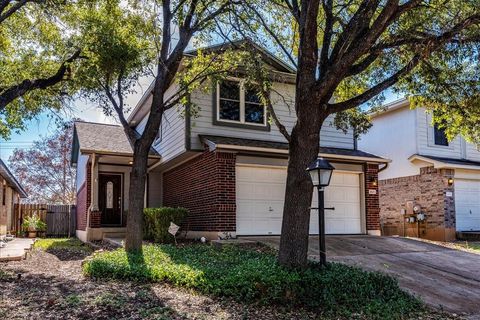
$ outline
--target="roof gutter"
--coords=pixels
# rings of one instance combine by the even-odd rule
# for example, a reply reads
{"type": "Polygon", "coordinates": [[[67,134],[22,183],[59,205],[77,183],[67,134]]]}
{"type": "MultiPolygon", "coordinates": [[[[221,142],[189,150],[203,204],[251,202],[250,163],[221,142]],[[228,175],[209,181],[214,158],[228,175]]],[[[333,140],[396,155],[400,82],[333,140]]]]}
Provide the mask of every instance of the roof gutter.
{"type": "Polygon", "coordinates": [[[453,164],[440,161],[417,155],[412,156],[407,159],[412,162],[416,160],[418,160],[426,162],[433,164],[434,168],[437,169],[459,169],[476,170],[480,170],[480,166],[470,165],[453,164]]]}
{"type": "MultiPolygon", "coordinates": [[[[81,149],[80,148],[80,153],[83,154],[89,154],[106,155],[117,156],[128,157],[132,157],[133,155],[133,153],[124,153],[108,151],[97,150],[81,149]]],[[[161,155],[155,155],[149,154],[148,158],[152,158],[159,159],[161,158],[161,155]]]]}
{"type": "MultiPolygon", "coordinates": [[[[288,150],[282,149],[277,149],[258,147],[239,146],[235,145],[219,144],[215,144],[211,143],[209,146],[210,150],[221,149],[227,150],[244,151],[258,152],[278,154],[283,154],[288,155],[288,150]]],[[[372,162],[379,163],[388,163],[392,161],[388,159],[356,156],[341,155],[325,153],[318,153],[319,156],[331,159],[352,160],[372,162]]]]}

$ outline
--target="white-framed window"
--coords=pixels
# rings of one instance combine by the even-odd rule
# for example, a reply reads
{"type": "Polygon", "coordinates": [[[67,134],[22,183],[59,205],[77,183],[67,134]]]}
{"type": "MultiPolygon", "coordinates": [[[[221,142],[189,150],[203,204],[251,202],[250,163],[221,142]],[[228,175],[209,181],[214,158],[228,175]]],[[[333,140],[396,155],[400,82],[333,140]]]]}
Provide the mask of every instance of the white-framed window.
{"type": "Polygon", "coordinates": [[[253,88],[249,88],[243,80],[237,79],[227,79],[217,83],[216,94],[217,92],[216,100],[216,121],[222,123],[241,124],[239,125],[252,126],[267,127],[267,117],[266,106],[262,104],[260,98],[253,88]]]}

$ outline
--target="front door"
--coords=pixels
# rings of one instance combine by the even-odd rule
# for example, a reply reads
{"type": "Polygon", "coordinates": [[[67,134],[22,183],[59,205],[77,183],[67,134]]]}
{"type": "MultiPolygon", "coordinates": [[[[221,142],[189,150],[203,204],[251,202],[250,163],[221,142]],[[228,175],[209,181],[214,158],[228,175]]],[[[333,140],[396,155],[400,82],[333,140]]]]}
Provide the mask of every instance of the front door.
{"type": "Polygon", "coordinates": [[[104,174],[100,173],[99,176],[99,208],[102,214],[101,217],[101,222],[102,226],[122,226],[122,175],[118,174],[104,174]]]}

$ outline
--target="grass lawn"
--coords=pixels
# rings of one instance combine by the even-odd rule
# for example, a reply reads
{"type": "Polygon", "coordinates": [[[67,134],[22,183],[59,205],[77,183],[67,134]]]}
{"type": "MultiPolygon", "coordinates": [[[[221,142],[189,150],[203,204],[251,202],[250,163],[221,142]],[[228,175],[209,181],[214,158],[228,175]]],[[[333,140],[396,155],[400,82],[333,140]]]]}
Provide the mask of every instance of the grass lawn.
{"type": "Polygon", "coordinates": [[[34,244],[34,248],[43,250],[48,252],[51,251],[61,250],[82,252],[85,253],[90,253],[94,251],[78,239],[76,238],[45,238],[43,239],[38,239],[34,244]]]}
{"type": "Polygon", "coordinates": [[[458,241],[454,243],[456,244],[455,245],[460,247],[474,251],[476,251],[480,252],[480,242],[476,241],[474,242],[462,241],[458,241]]]}
{"type": "Polygon", "coordinates": [[[198,292],[214,296],[230,297],[236,300],[266,305],[273,304],[294,307],[305,307],[329,317],[350,317],[374,319],[397,319],[406,318],[425,309],[420,301],[401,290],[394,278],[378,273],[370,272],[340,264],[331,263],[324,269],[313,263],[306,270],[300,271],[287,270],[278,265],[274,253],[257,250],[227,246],[222,249],[216,249],[207,245],[188,245],[177,247],[170,245],[144,245],[142,254],[128,254],[122,249],[96,253],[83,264],[83,271],[85,275],[98,279],[113,279],[132,280],[136,282],[165,282],[181,287],[194,289],[198,292]]]}

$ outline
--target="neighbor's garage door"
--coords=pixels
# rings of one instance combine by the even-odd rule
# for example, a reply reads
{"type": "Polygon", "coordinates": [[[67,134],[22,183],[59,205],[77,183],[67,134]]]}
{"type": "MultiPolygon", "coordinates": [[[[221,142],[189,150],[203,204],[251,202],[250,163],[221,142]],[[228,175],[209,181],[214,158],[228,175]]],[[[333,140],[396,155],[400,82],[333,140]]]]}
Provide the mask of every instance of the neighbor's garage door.
{"type": "Polygon", "coordinates": [[[455,185],[454,183],[455,193],[456,226],[457,231],[476,231],[480,230],[480,181],[476,180],[469,180],[455,179],[455,185]]]}
{"type": "MultiPolygon", "coordinates": [[[[259,235],[280,234],[281,228],[286,178],[286,169],[281,167],[263,167],[243,165],[238,165],[236,169],[237,235],[259,235]]],[[[362,232],[361,223],[360,196],[360,174],[356,173],[334,171],[330,186],[326,189],[325,198],[325,207],[335,207],[335,211],[326,211],[326,234],[357,234],[362,232]]],[[[318,214],[316,210],[312,210],[310,225],[310,234],[318,234],[318,214]]],[[[316,207],[317,198],[315,193],[312,207],[316,207]]]]}

